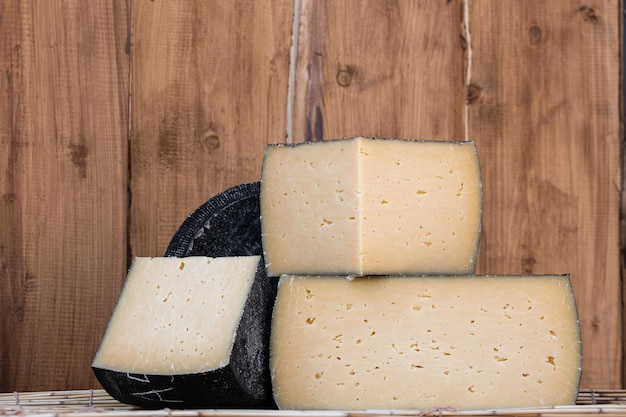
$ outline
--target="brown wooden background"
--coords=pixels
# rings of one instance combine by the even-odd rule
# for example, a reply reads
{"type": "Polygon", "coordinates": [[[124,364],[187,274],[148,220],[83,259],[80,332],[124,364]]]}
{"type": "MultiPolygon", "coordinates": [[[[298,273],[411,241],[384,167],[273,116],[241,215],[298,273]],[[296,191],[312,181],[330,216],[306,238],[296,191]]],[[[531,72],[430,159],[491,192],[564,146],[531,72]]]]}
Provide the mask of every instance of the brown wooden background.
{"type": "Polygon", "coordinates": [[[235,184],[258,180],[265,144],[360,135],[435,139],[476,140],[482,165],[485,201],[483,234],[479,262],[479,273],[571,273],[580,313],[584,342],[583,388],[618,388],[623,386],[621,260],[622,143],[622,0],[314,0],[164,1],[4,0],[0,4],[0,391],[62,390],[98,387],[89,367],[133,256],[161,256],[174,232],[187,215],[213,195],[235,184]]]}

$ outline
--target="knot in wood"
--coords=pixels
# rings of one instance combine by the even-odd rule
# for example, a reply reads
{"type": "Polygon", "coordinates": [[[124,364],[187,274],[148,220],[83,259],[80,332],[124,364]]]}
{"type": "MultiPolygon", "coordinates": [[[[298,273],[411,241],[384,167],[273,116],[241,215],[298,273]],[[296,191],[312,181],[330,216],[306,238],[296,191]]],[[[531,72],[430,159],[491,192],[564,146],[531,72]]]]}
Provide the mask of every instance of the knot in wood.
{"type": "Polygon", "coordinates": [[[594,24],[598,23],[599,18],[598,17],[595,10],[592,8],[588,6],[582,6],[578,9],[582,16],[584,21],[589,23],[594,24]]]}
{"type": "Polygon", "coordinates": [[[8,192],[10,193],[5,193],[3,196],[3,200],[7,203],[14,203],[18,198],[16,193],[8,192]]]}
{"type": "Polygon", "coordinates": [[[220,147],[220,139],[213,129],[210,129],[203,133],[201,140],[200,139],[202,146],[203,146],[211,150],[216,149],[220,147]]]}
{"type": "Polygon", "coordinates": [[[479,86],[475,84],[471,84],[468,86],[467,93],[467,104],[473,104],[480,96],[482,92],[482,88],[479,86]]]}
{"type": "Polygon", "coordinates": [[[87,165],[88,149],[85,145],[79,144],[70,144],[68,146],[70,150],[71,160],[72,164],[79,170],[79,174],[81,178],[85,178],[86,176],[87,165]]]}
{"type": "Polygon", "coordinates": [[[541,42],[542,36],[542,32],[540,28],[538,26],[534,25],[535,26],[531,26],[528,30],[528,35],[529,41],[531,45],[535,45],[541,42]]]}
{"type": "Polygon", "coordinates": [[[351,84],[353,75],[351,70],[349,69],[343,69],[338,71],[336,76],[336,80],[339,85],[343,87],[347,87],[351,84]]]}
{"type": "Polygon", "coordinates": [[[218,136],[214,134],[209,134],[211,135],[207,135],[203,138],[206,144],[209,149],[215,149],[219,148],[220,144],[220,140],[218,136]]]}

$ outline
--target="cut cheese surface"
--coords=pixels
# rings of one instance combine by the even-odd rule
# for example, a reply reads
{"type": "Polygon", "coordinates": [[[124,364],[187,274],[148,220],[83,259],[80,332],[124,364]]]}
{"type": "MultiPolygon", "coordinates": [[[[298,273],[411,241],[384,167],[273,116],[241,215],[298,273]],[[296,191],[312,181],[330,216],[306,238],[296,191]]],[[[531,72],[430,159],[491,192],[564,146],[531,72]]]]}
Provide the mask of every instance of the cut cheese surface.
{"type": "Polygon", "coordinates": [[[95,358],[94,365],[106,364],[108,369],[141,373],[174,375],[212,370],[228,364],[234,338],[257,268],[259,257],[215,258],[196,257],[180,258],[137,258],[133,264],[103,340],[102,345],[95,358]]]}
{"type": "Polygon", "coordinates": [[[167,257],[155,258],[140,257],[134,260],[92,366],[99,381],[112,396],[122,402],[150,408],[171,407],[232,407],[253,405],[271,399],[269,372],[269,330],[272,308],[276,291],[276,280],[269,281],[260,256],[247,256],[214,258],[194,256],[182,258],[167,257]]]}
{"type": "Polygon", "coordinates": [[[358,137],[348,139],[312,142],[295,145],[270,145],[266,150],[263,165],[260,197],[264,256],[269,275],[292,274],[466,274],[474,272],[481,226],[482,190],[479,162],[474,142],[425,141],[358,137]]]}
{"type": "Polygon", "coordinates": [[[275,401],[281,409],[430,409],[434,407],[452,407],[459,410],[564,405],[574,404],[577,396],[581,369],[581,343],[578,317],[568,275],[548,276],[367,277],[348,280],[344,277],[281,276],[273,315],[270,360],[275,401]]]}

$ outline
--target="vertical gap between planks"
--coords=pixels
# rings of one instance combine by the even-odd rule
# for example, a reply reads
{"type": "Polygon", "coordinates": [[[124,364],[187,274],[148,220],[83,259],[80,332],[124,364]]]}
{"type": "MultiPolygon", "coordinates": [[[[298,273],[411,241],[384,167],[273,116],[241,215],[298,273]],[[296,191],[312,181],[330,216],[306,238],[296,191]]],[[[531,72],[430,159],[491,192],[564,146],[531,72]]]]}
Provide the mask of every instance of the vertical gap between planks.
{"type": "Polygon", "coordinates": [[[132,197],[131,174],[132,164],[131,143],[133,123],[133,110],[132,106],[133,90],[133,48],[134,26],[134,0],[129,0],[126,2],[127,10],[127,40],[126,51],[128,54],[128,85],[127,120],[128,126],[127,130],[126,147],[127,168],[126,169],[126,191],[127,195],[126,208],[127,212],[126,225],[126,249],[127,255],[126,264],[126,268],[130,267],[130,262],[133,258],[131,239],[131,205],[132,197]]]}
{"type": "Polygon", "coordinates": [[[296,89],[296,75],[298,52],[298,48],[300,17],[301,0],[294,0],[294,6],[292,30],[292,42],[290,50],[289,76],[288,83],[287,117],[287,134],[286,143],[293,143],[294,108],[296,89]]]}
{"type": "MultiPolygon", "coordinates": [[[[132,130],[132,126],[131,119],[132,114],[133,72],[132,73],[133,66],[133,56],[132,52],[133,34],[133,18],[134,0],[129,0],[126,2],[127,12],[127,28],[126,51],[128,55],[128,92],[127,103],[128,107],[127,114],[128,119],[127,140],[129,146],[132,130]]],[[[127,152],[131,152],[129,148],[127,152]]]]}
{"type": "Polygon", "coordinates": [[[464,35],[466,42],[466,48],[467,60],[465,78],[465,87],[466,89],[464,111],[464,137],[465,141],[470,141],[469,132],[469,104],[467,98],[467,93],[471,82],[472,60],[472,46],[470,30],[470,6],[469,4],[470,0],[464,0],[463,14],[464,28],[464,35]]]}
{"type": "MultiPolygon", "coordinates": [[[[621,172],[621,203],[619,216],[620,220],[620,231],[618,239],[619,243],[620,261],[622,265],[626,265],[626,158],[626,152],[625,148],[626,140],[625,122],[626,108],[626,1],[620,0],[619,3],[620,16],[619,21],[620,38],[622,42],[621,48],[619,48],[620,58],[620,63],[619,80],[621,87],[621,97],[619,101],[620,127],[620,137],[622,141],[621,152],[622,171],[621,172]]],[[[626,383],[626,311],[623,307],[626,299],[626,268],[622,266],[620,281],[622,288],[622,318],[621,331],[622,353],[621,386],[624,387],[626,383]]]]}

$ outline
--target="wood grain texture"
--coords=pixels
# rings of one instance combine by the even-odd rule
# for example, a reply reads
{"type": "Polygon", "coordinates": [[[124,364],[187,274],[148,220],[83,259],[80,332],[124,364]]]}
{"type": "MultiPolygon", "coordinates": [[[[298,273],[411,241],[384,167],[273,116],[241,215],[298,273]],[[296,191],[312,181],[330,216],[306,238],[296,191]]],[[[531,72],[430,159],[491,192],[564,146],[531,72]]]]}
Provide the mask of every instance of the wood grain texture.
{"type": "Polygon", "coordinates": [[[262,156],[267,143],[284,142],[287,129],[287,99],[293,4],[285,2],[243,0],[234,2],[224,1],[155,2],[146,0],[136,0],[133,9],[131,180],[132,199],[130,229],[132,255],[138,256],[157,256],[163,254],[173,234],[188,214],[214,195],[236,184],[259,180],[262,156]]]}
{"type": "Polygon", "coordinates": [[[0,299],[0,391],[97,387],[90,366],[126,271],[127,176],[127,137],[128,57],[125,52],[127,33],[127,8],[124,2],[36,1],[0,1],[0,299]]]}
{"type": "Polygon", "coordinates": [[[619,78],[620,70],[620,10],[618,1],[524,1],[472,0],[470,4],[471,68],[469,119],[469,136],[476,140],[482,164],[485,200],[483,238],[478,265],[480,273],[570,273],[577,299],[583,334],[583,387],[616,388],[621,387],[622,346],[619,235],[619,205],[621,189],[621,150],[619,78]]]}
{"type": "Polygon", "coordinates": [[[300,21],[294,114],[293,142],[298,142],[360,135],[386,137],[463,140],[464,80],[464,40],[462,36],[463,3],[459,1],[365,1],[353,0],[337,2],[329,1],[303,0],[300,21]]]}

